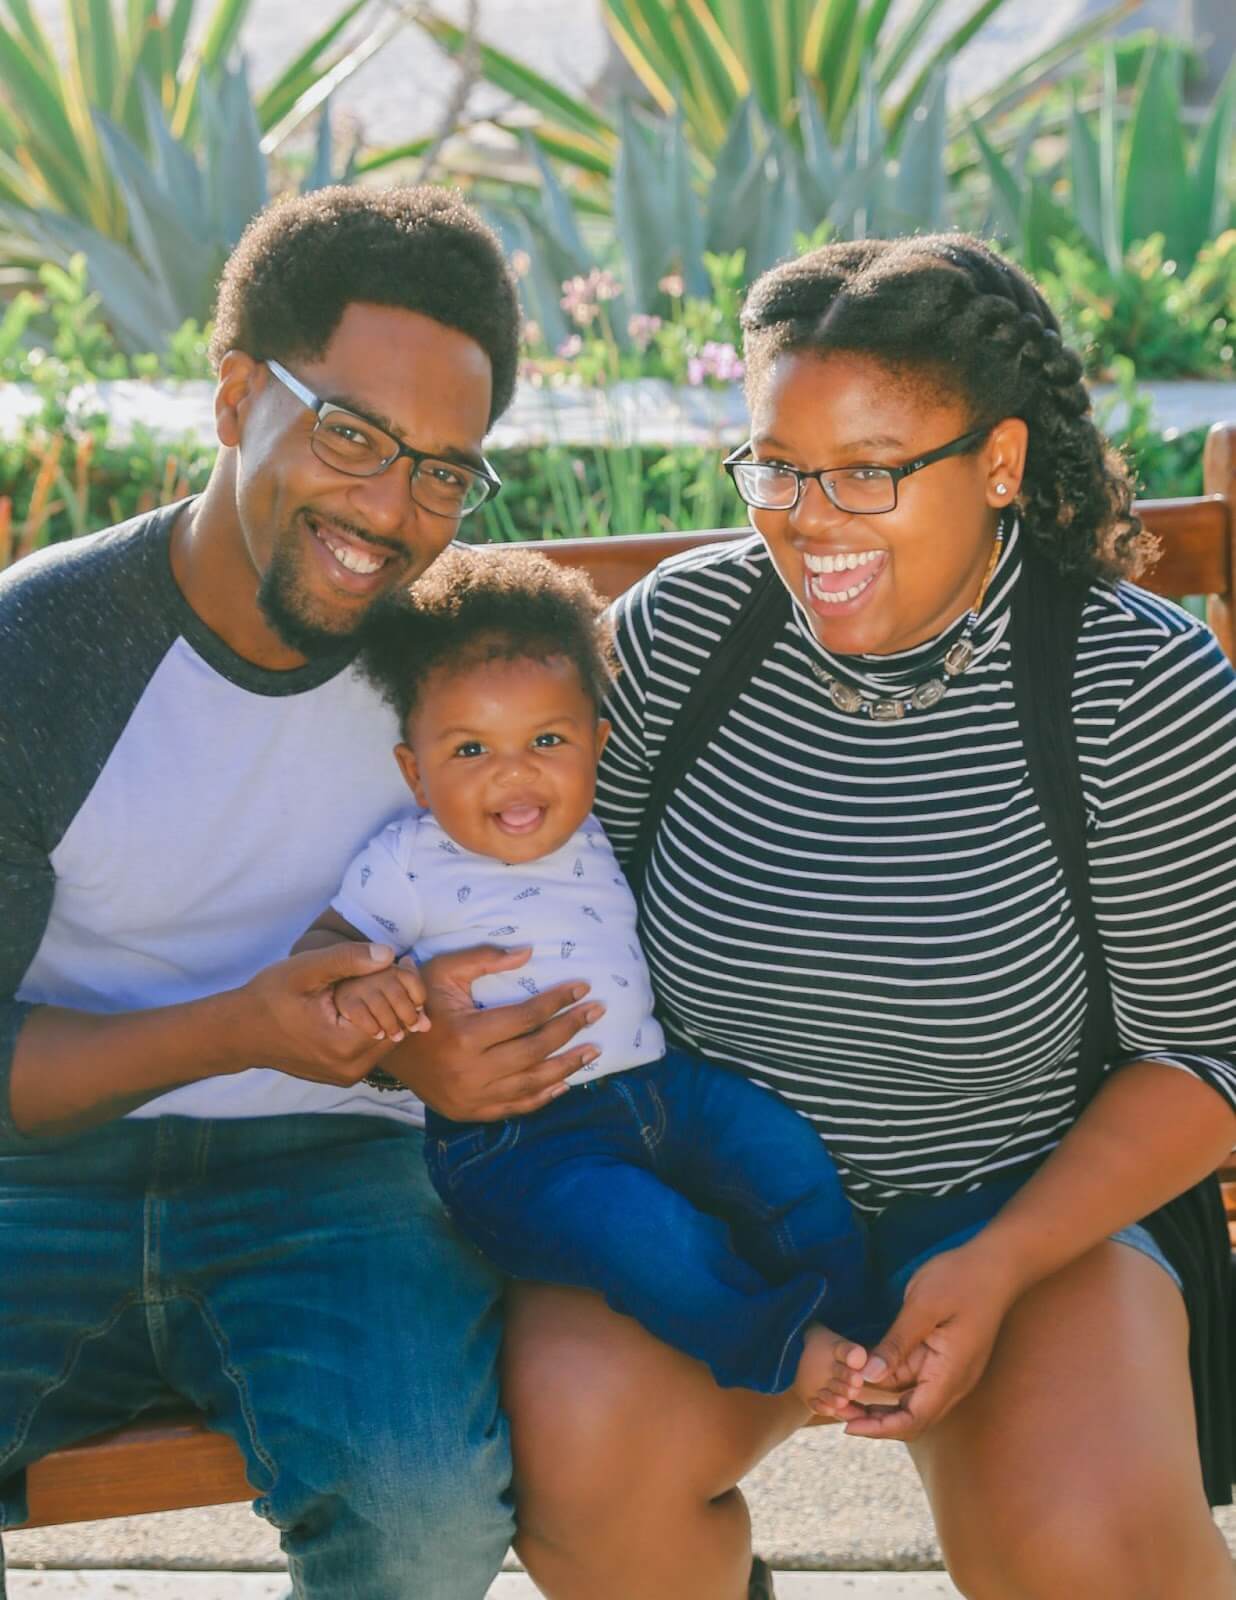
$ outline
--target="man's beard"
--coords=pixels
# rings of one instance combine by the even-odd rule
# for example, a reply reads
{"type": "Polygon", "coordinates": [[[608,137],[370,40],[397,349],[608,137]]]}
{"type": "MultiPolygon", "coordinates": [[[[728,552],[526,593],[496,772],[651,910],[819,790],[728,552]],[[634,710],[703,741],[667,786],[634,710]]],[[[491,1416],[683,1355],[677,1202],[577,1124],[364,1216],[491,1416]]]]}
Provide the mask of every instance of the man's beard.
{"type": "Polygon", "coordinates": [[[263,615],[286,645],[308,659],[347,654],[358,646],[361,633],[368,619],[368,608],[348,618],[345,624],[332,629],[308,615],[310,605],[297,566],[296,557],[287,546],[278,546],[259,584],[257,599],[263,615]]]}

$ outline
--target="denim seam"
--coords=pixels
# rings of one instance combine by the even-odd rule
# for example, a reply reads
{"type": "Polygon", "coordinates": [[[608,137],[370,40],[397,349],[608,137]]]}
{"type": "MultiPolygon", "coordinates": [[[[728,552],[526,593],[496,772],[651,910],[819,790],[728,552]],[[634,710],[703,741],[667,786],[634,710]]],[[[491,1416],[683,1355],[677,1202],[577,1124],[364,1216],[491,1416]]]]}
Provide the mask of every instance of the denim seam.
{"type": "MultiPolygon", "coordinates": [[[[128,1295],[111,1316],[99,1324],[84,1330],[70,1348],[61,1371],[34,1395],[25,1412],[18,1416],[8,1447],[0,1454],[0,1474],[4,1474],[6,1463],[14,1457],[25,1441],[35,1417],[46,1400],[69,1382],[76,1368],[87,1343],[95,1339],[104,1337],[112,1331],[124,1315],[139,1302],[136,1296],[128,1295]]],[[[0,1505],[0,1532],[7,1526],[4,1510],[0,1505]]]]}
{"type": "Polygon", "coordinates": [[[664,1140],[668,1124],[668,1116],[664,1102],[654,1082],[650,1078],[646,1086],[656,1111],[656,1126],[651,1129],[646,1127],[641,1130],[641,1134],[651,1151],[655,1151],[664,1140]]]}
{"type": "MultiPolygon", "coordinates": [[[[518,1118],[508,1118],[502,1134],[491,1144],[483,1146],[460,1162],[451,1161],[445,1150],[440,1153],[448,1186],[453,1192],[459,1180],[479,1164],[486,1163],[513,1148],[519,1137],[520,1127],[518,1118]]],[[[438,1141],[443,1145],[449,1147],[449,1141],[438,1141]]]]}
{"type": "Polygon", "coordinates": [[[791,1345],[799,1338],[807,1324],[814,1320],[828,1293],[828,1284],[824,1282],[815,1300],[806,1310],[804,1314],[788,1332],[780,1354],[774,1376],[772,1392],[776,1393],[791,1386],[793,1380],[793,1375],[788,1379],[783,1379],[783,1374],[789,1355],[791,1345]]]}
{"type": "Polygon", "coordinates": [[[223,1373],[233,1386],[239,1399],[241,1415],[253,1453],[268,1473],[271,1482],[255,1500],[255,1509],[275,1527],[287,1532],[271,1513],[269,1498],[276,1486],[279,1475],[277,1464],[259,1439],[257,1420],[245,1374],[232,1358],[229,1341],[222,1327],[212,1313],[205,1299],[195,1291],[183,1290],[175,1297],[184,1299],[196,1307],[214,1341],[221,1360],[223,1373]]]}

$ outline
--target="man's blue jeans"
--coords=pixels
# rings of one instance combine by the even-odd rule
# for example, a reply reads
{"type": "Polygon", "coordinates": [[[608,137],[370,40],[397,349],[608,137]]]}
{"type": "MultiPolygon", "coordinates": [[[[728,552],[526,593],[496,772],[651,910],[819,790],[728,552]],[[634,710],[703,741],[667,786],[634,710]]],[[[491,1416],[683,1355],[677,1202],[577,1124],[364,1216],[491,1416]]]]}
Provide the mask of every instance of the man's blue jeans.
{"type": "Polygon", "coordinates": [[[451,1228],[425,1174],[421,1133],[384,1118],[326,1115],[209,1122],[180,1118],[119,1122],[57,1144],[28,1141],[0,1150],[0,1529],[24,1519],[23,1466],[51,1450],[182,1397],[238,1441],[261,1512],[280,1529],[296,1596],[318,1600],[483,1600],[512,1535],[508,1441],[496,1385],[501,1283],[490,1267],[451,1228]]]}
{"type": "Polygon", "coordinates": [[[719,1384],[778,1393],[793,1382],[807,1324],[816,1316],[855,1338],[872,1334],[874,1309],[865,1244],[826,1148],[809,1122],[773,1094],[730,1072],[673,1050],[659,1062],[580,1084],[535,1113],[495,1123],[455,1123],[430,1114],[426,1149],[433,1179],[460,1228],[508,1275],[600,1290],[615,1310],[634,1316],[659,1338],[708,1364],[719,1384]]]}

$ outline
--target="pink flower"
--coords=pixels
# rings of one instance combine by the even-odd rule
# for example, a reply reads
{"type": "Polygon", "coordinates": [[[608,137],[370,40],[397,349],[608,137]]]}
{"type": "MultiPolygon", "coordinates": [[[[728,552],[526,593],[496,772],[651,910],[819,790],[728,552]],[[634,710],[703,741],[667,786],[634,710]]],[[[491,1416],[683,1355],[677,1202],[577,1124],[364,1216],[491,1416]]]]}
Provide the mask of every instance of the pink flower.
{"type": "Polygon", "coordinates": [[[733,382],[742,378],[745,368],[732,344],[707,341],[698,354],[689,358],[687,366],[688,383],[692,386],[699,386],[708,379],[724,382],[733,382]]]}
{"type": "Polygon", "coordinates": [[[532,264],[530,255],[525,250],[517,249],[512,254],[510,260],[512,270],[518,278],[525,278],[531,270],[532,264]]]}
{"type": "Polygon", "coordinates": [[[654,315],[638,313],[631,316],[628,323],[628,332],[637,349],[642,352],[647,350],[654,336],[662,326],[662,319],[654,315]]]}
{"type": "Polygon", "coordinates": [[[668,274],[659,281],[658,288],[669,297],[675,299],[683,297],[685,288],[684,281],[680,274],[668,274]]]}
{"type": "Polygon", "coordinates": [[[564,359],[573,359],[580,354],[583,346],[582,338],[577,334],[571,334],[558,346],[557,355],[564,359]]]}

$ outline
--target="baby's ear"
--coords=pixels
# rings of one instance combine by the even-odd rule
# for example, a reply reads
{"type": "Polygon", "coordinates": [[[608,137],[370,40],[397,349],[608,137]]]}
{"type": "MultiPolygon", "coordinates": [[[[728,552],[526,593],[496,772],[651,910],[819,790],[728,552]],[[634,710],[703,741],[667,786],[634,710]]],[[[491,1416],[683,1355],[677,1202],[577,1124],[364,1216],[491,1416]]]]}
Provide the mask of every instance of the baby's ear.
{"type": "Polygon", "coordinates": [[[604,718],[598,718],[596,728],[596,739],[595,750],[596,758],[599,760],[607,743],[612,730],[611,722],[604,718]]]}
{"type": "Polygon", "coordinates": [[[425,809],[429,808],[415,753],[407,742],[402,742],[395,747],[394,753],[404,779],[419,805],[425,809]]]}

